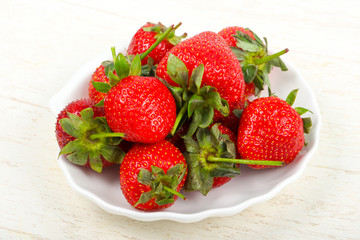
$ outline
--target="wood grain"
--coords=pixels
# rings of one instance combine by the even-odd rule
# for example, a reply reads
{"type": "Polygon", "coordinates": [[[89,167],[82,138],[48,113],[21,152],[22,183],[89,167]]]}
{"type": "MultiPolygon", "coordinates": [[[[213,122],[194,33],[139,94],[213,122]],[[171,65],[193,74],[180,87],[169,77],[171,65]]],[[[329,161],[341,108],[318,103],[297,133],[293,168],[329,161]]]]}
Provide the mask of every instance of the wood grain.
{"type": "Polygon", "coordinates": [[[358,239],[360,235],[360,160],[360,114],[358,110],[360,82],[360,50],[358,46],[360,24],[359,1],[308,1],[261,0],[249,1],[214,1],[198,2],[186,0],[175,4],[171,1],[154,1],[152,5],[147,1],[70,1],[66,0],[34,1],[0,1],[0,79],[1,83],[0,96],[2,107],[0,143],[0,188],[2,195],[0,202],[0,239],[182,239],[192,237],[199,239],[358,239]],[[77,194],[71,189],[56,162],[57,146],[54,134],[55,117],[48,109],[49,98],[67,83],[72,74],[83,64],[106,51],[121,41],[128,41],[136,29],[148,21],[161,21],[166,24],[183,22],[182,30],[190,29],[189,35],[206,30],[219,31],[222,27],[236,25],[248,27],[268,38],[271,49],[280,50],[287,47],[291,50],[284,58],[294,64],[301,72],[316,94],[323,118],[319,147],[302,176],[271,200],[252,206],[240,213],[230,217],[206,219],[192,224],[183,224],[169,221],[141,222],[126,217],[111,215],[77,194]]]}

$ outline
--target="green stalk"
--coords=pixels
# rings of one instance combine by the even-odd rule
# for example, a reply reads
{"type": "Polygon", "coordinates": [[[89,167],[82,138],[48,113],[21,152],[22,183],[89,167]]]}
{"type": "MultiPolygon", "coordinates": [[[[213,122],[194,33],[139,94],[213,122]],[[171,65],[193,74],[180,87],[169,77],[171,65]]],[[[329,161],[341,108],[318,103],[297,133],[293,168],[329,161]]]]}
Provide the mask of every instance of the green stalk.
{"type": "Polygon", "coordinates": [[[243,164],[257,165],[276,166],[283,166],[286,164],[282,161],[278,161],[262,160],[256,160],[238,159],[220,158],[212,156],[207,157],[207,161],[212,162],[225,162],[243,164]]]}
{"type": "Polygon", "coordinates": [[[287,47],[286,49],[283,50],[274,54],[270,55],[268,55],[259,59],[255,59],[253,60],[256,65],[260,65],[261,64],[269,61],[286,53],[289,51],[287,47]]]}
{"type": "Polygon", "coordinates": [[[174,135],[179,124],[182,118],[186,112],[188,107],[188,102],[185,102],[184,106],[182,107],[180,111],[177,115],[174,125],[171,131],[171,135],[174,135]]]}
{"type": "MultiPolygon", "coordinates": [[[[161,41],[162,41],[174,30],[174,26],[173,25],[171,26],[166,30],[164,34],[162,34],[152,46],[146,51],[140,55],[141,60],[143,60],[153,49],[157,47],[158,43],[159,45],[161,41]]],[[[179,25],[178,23],[177,27],[179,25]]],[[[181,23],[180,24],[181,26],[181,23]]]]}
{"type": "Polygon", "coordinates": [[[124,137],[125,134],[123,133],[111,132],[109,133],[104,133],[92,134],[90,137],[91,140],[98,139],[96,138],[111,137],[124,137]]]}
{"type": "Polygon", "coordinates": [[[186,200],[186,197],[182,194],[166,186],[164,186],[164,189],[169,192],[183,199],[184,200],[186,200]]]}

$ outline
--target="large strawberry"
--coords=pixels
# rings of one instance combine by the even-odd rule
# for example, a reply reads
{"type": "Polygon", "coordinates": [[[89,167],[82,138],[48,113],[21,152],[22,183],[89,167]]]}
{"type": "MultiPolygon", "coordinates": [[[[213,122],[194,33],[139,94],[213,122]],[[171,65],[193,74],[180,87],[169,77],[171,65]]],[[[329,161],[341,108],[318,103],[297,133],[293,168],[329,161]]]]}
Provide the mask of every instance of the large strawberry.
{"type": "Polygon", "coordinates": [[[136,143],[133,147],[126,155],[120,167],[120,181],[121,189],[127,201],[133,206],[138,209],[147,210],[166,208],[173,205],[178,196],[185,198],[179,192],[183,186],[187,175],[187,166],[183,155],[176,147],[166,140],[151,144],[144,144],[136,143]]]}
{"type": "MultiPolygon", "coordinates": [[[[285,101],[275,96],[260,98],[253,101],[246,107],[241,116],[239,125],[237,145],[238,151],[242,158],[254,160],[277,160],[282,161],[286,164],[291,163],[299,153],[304,145],[304,129],[306,134],[310,131],[311,123],[310,117],[303,119],[299,116],[309,110],[299,107],[293,109],[292,106],[298,90],[294,90],[289,95],[285,101]]],[[[265,168],[271,166],[255,165],[248,165],[253,168],[265,168]]]]}
{"type": "Polygon", "coordinates": [[[56,125],[56,137],[61,150],[60,155],[64,154],[67,159],[72,163],[86,167],[90,167],[97,172],[101,172],[103,167],[109,166],[115,163],[120,163],[125,153],[120,149],[118,145],[121,139],[117,138],[96,138],[96,134],[109,134],[111,131],[106,122],[104,115],[104,109],[101,107],[95,107],[93,101],[89,99],[80,99],[70,102],[58,115],[56,125]]]}
{"type": "MultiPolygon", "coordinates": [[[[169,69],[177,69],[178,67],[168,63],[170,56],[174,56],[182,61],[186,67],[187,77],[182,74],[179,77],[190,79],[194,70],[202,64],[204,68],[201,84],[201,86],[209,86],[214,87],[221,97],[227,101],[231,111],[234,108],[236,103],[242,98],[244,91],[244,81],[241,67],[235,56],[223,38],[213,32],[203,32],[180,43],[170,50],[160,62],[156,71],[157,76],[163,79],[172,85],[178,87],[179,83],[174,81],[174,80],[169,73],[169,69]]],[[[220,118],[222,116],[216,112],[215,116],[215,120],[220,118]]]]}
{"type": "Polygon", "coordinates": [[[115,132],[124,133],[123,138],[129,141],[147,143],[154,143],[164,139],[173,127],[176,117],[176,107],[174,99],[171,93],[165,85],[157,79],[153,77],[130,76],[123,79],[107,93],[104,104],[105,110],[105,115],[110,128],[115,132]]]}
{"type": "MultiPolygon", "coordinates": [[[[156,41],[160,37],[165,33],[168,28],[163,25],[164,24],[159,23],[157,24],[148,22],[138,30],[132,38],[127,51],[128,55],[134,55],[141,54],[147,51],[156,41]]],[[[186,37],[186,34],[179,36],[175,36],[175,29],[182,24],[178,24],[175,28],[165,39],[150,52],[148,56],[145,57],[142,61],[142,65],[148,64],[148,59],[150,56],[153,60],[153,64],[157,65],[160,61],[170,49],[179,43],[182,39],[186,37]]]]}

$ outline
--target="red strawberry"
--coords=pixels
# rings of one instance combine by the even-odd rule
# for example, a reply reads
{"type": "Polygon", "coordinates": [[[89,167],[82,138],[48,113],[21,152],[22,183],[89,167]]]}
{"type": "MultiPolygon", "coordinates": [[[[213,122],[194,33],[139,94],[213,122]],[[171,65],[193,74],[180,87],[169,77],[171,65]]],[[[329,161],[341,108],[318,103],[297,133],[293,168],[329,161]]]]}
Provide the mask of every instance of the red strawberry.
{"type": "MultiPolygon", "coordinates": [[[[286,165],[292,162],[304,146],[304,127],[305,126],[305,132],[309,132],[309,123],[311,123],[308,117],[304,120],[299,115],[309,110],[299,107],[294,109],[291,107],[297,94],[297,89],[291,92],[286,101],[274,96],[256,99],[249,104],[242,113],[239,125],[237,145],[238,151],[243,158],[253,160],[274,160],[283,161],[286,165]],[[305,123],[303,126],[303,120],[305,123]]],[[[271,166],[255,165],[248,165],[253,168],[265,168],[271,166]]]]}
{"type": "MultiPolygon", "coordinates": [[[[189,80],[193,72],[199,65],[204,64],[204,72],[202,77],[201,86],[210,86],[214,87],[221,97],[225,99],[228,103],[230,110],[234,109],[235,104],[241,99],[244,93],[244,85],[243,74],[239,63],[229,47],[224,40],[220,36],[213,32],[204,32],[195,36],[180,43],[170,50],[160,62],[156,71],[157,76],[163,79],[173,86],[179,86],[169,74],[169,63],[168,65],[169,56],[172,55],[176,57],[182,61],[187,69],[188,75],[187,77],[189,80]]],[[[220,119],[220,114],[216,111],[215,120],[220,119]]]]}
{"type": "Polygon", "coordinates": [[[149,143],[155,143],[165,138],[172,128],[174,124],[176,116],[176,107],[174,99],[171,93],[166,86],[157,79],[153,77],[148,77],[130,76],[123,79],[115,86],[111,88],[106,97],[104,103],[106,119],[111,129],[115,132],[123,133],[125,140],[136,142],[149,143]]]}
{"type": "MultiPolygon", "coordinates": [[[[161,35],[165,33],[167,29],[164,25],[160,23],[156,24],[148,22],[136,32],[131,41],[127,50],[128,54],[131,55],[141,54],[147,51],[157,40],[161,35]]],[[[169,50],[180,42],[182,38],[186,37],[186,33],[182,37],[175,36],[175,30],[148,54],[149,55],[142,60],[142,65],[146,65],[148,61],[148,57],[150,57],[154,60],[153,64],[158,64],[160,61],[169,50]]],[[[179,24],[176,28],[180,26],[179,24]]]]}
{"type": "Polygon", "coordinates": [[[145,210],[150,210],[154,209],[167,208],[173,205],[178,195],[183,197],[179,192],[183,186],[186,178],[187,172],[186,163],[183,155],[176,147],[166,140],[153,144],[135,144],[131,150],[126,155],[120,166],[120,181],[121,189],[127,201],[133,206],[138,209],[145,210]]]}
{"type": "Polygon", "coordinates": [[[266,85],[270,94],[271,94],[271,87],[268,76],[273,66],[280,67],[282,71],[286,71],[287,69],[284,63],[279,56],[289,51],[285,49],[277,53],[270,55],[268,53],[267,39],[264,37],[265,45],[262,41],[256,34],[249,29],[235,26],[236,27],[229,27],[225,28],[218,33],[221,36],[225,39],[240,62],[244,75],[244,79],[246,83],[245,98],[241,102],[245,102],[248,97],[254,95],[258,96],[265,86],[266,85]]]}
{"type": "Polygon", "coordinates": [[[56,125],[56,136],[60,150],[61,148],[60,154],[64,154],[69,161],[75,164],[86,167],[90,167],[97,172],[101,172],[102,167],[110,166],[114,163],[118,163],[123,159],[124,154],[120,148],[118,147],[119,141],[112,138],[100,139],[91,139],[92,134],[108,133],[110,130],[106,123],[104,115],[104,109],[101,107],[95,107],[93,101],[90,99],[80,99],[69,103],[58,115],[56,125]]]}
{"type": "Polygon", "coordinates": [[[246,34],[255,40],[255,38],[252,32],[248,29],[244,29],[243,27],[235,26],[230,26],[232,27],[227,27],[223,29],[219,32],[218,33],[227,43],[228,45],[232,47],[236,47],[236,39],[232,36],[234,35],[239,31],[246,34]]]}

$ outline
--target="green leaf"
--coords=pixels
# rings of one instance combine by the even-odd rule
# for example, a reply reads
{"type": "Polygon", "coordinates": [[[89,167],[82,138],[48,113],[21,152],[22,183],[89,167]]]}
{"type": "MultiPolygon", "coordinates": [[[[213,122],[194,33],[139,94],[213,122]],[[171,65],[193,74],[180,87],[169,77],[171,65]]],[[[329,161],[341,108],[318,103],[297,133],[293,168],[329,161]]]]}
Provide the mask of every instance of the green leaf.
{"type": "Polygon", "coordinates": [[[174,201],[173,197],[171,198],[157,199],[155,200],[156,204],[158,204],[160,206],[173,203],[175,200],[174,201]]]}
{"type": "Polygon", "coordinates": [[[115,61],[114,59],[115,65],[115,69],[116,73],[120,80],[128,76],[129,76],[130,70],[130,65],[128,62],[128,61],[125,56],[121,53],[119,53],[116,57],[115,61]]]}
{"type": "Polygon", "coordinates": [[[209,106],[204,107],[199,109],[196,109],[195,112],[198,111],[200,112],[198,113],[202,115],[202,118],[200,123],[199,126],[201,128],[205,128],[209,126],[212,123],[214,115],[214,111],[213,107],[209,106]]]}
{"type": "MultiPolygon", "coordinates": [[[[77,165],[81,165],[82,166],[86,164],[89,158],[89,151],[86,150],[86,149],[79,147],[77,147],[77,150],[72,153],[68,154],[66,157],[69,161],[77,165]]],[[[77,141],[76,139],[75,141],[77,141]]]]}
{"type": "Polygon", "coordinates": [[[140,76],[142,71],[140,55],[136,54],[134,58],[131,63],[130,70],[130,74],[128,75],[136,76],[140,76]]]}
{"type": "Polygon", "coordinates": [[[109,62],[105,67],[104,63],[103,63],[105,75],[108,77],[106,78],[110,78],[109,72],[113,73],[115,70],[114,62],[113,61],[109,61],[109,62]]]}
{"type": "Polygon", "coordinates": [[[311,130],[312,125],[312,121],[310,117],[306,118],[302,118],[303,124],[304,133],[307,134],[309,134],[311,130]]]}
{"type": "Polygon", "coordinates": [[[245,60],[246,59],[245,55],[246,57],[246,52],[245,52],[242,50],[236,47],[230,47],[232,51],[238,60],[239,61],[241,62],[245,60]]]}
{"type": "Polygon", "coordinates": [[[94,81],[92,79],[92,83],[95,89],[99,92],[103,93],[107,93],[111,88],[111,87],[109,83],[94,81]]]}
{"type": "Polygon", "coordinates": [[[299,89],[294,89],[296,90],[291,91],[289,95],[287,96],[286,101],[291,107],[295,101],[297,94],[299,89]]]}
{"type": "Polygon", "coordinates": [[[81,117],[84,122],[92,122],[94,118],[94,112],[92,108],[87,108],[83,110],[80,113],[81,117]]]}
{"type": "Polygon", "coordinates": [[[91,151],[89,154],[89,163],[91,168],[95,171],[99,173],[101,173],[103,165],[102,162],[101,157],[95,152],[91,151]]]}
{"type": "Polygon", "coordinates": [[[179,175],[181,174],[184,168],[184,164],[176,164],[176,165],[167,170],[167,171],[166,175],[170,176],[179,175]]]}
{"type": "Polygon", "coordinates": [[[234,177],[241,174],[239,169],[235,167],[223,166],[217,166],[217,167],[212,170],[214,171],[211,171],[211,176],[214,177],[234,177]]]}
{"type": "Polygon", "coordinates": [[[70,154],[76,151],[79,147],[79,140],[76,140],[72,141],[65,145],[60,151],[59,155],[63,155],[70,154]]]}
{"type": "Polygon", "coordinates": [[[302,115],[306,113],[307,112],[311,112],[311,113],[313,112],[308,109],[301,107],[295,107],[294,110],[300,115],[302,115]]]}
{"type": "Polygon", "coordinates": [[[198,142],[191,137],[189,137],[185,136],[184,139],[184,143],[186,147],[187,152],[192,153],[199,153],[200,150],[198,142]]]}
{"type": "Polygon", "coordinates": [[[104,106],[104,99],[101,100],[97,103],[93,106],[100,107],[104,106]]]}
{"type": "Polygon", "coordinates": [[[204,98],[200,96],[193,94],[188,103],[188,117],[190,118],[195,110],[204,107],[206,104],[206,102],[204,98]]]}
{"type": "Polygon", "coordinates": [[[268,63],[270,66],[274,66],[278,67],[283,71],[287,71],[288,69],[285,64],[281,59],[282,58],[278,57],[276,58],[275,58],[269,61],[268,63]]]}
{"type": "Polygon", "coordinates": [[[121,79],[116,75],[110,71],[109,74],[109,83],[111,87],[115,86],[119,83],[121,79]]]}
{"type": "Polygon", "coordinates": [[[153,179],[153,175],[149,170],[142,168],[139,172],[137,177],[137,181],[141,183],[142,184],[146,185],[150,185],[152,183],[153,179]]]}
{"type": "Polygon", "coordinates": [[[245,82],[249,84],[250,83],[254,81],[252,80],[254,80],[258,70],[257,66],[253,65],[244,65],[246,66],[242,66],[242,69],[244,74],[244,78],[245,82]]]}
{"type": "Polygon", "coordinates": [[[152,165],[151,168],[151,172],[154,174],[158,174],[165,175],[164,170],[162,168],[152,165]]]}
{"type": "Polygon", "coordinates": [[[199,128],[196,133],[196,136],[200,149],[208,149],[212,147],[213,147],[214,139],[212,134],[210,134],[210,130],[207,128],[199,128]]]}
{"type": "Polygon", "coordinates": [[[248,52],[255,52],[259,51],[259,47],[252,39],[250,40],[248,36],[246,34],[239,32],[238,33],[240,34],[233,36],[235,37],[237,41],[236,42],[236,46],[242,49],[243,51],[248,52]]]}
{"type": "Polygon", "coordinates": [[[142,204],[147,202],[153,198],[154,198],[154,196],[152,192],[150,191],[142,193],[139,199],[135,205],[133,206],[137,206],[138,204],[142,204]]]}
{"type": "Polygon", "coordinates": [[[77,128],[72,121],[68,118],[63,118],[59,121],[62,128],[66,133],[73,137],[77,138],[81,135],[80,134],[77,128]]]}
{"type": "Polygon", "coordinates": [[[210,190],[211,190],[213,185],[214,179],[211,175],[211,172],[207,169],[205,168],[201,168],[203,169],[200,169],[200,181],[201,185],[199,189],[198,189],[200,193],[201,193],[205,196],[207,195],[210,190]]]}
{"type": "Polygon", "coordinates": [[[204,70],[204,64],[201,64],[195,68],[192,73],[190,79],[189,83],[189,87],[190,89],[194,89],[196,93],[199,92],[199,88],[200,89],[203,76],[205,68],[204,70]]]}
{"type": "Polygon", "coordinates": [[[107,161],[112,163],[119,164],[121,163],[125,156],[125,152],[119,147],[116,145],[106,145],[101,148],[100,149],[100,153],[107,161]]]}
{"type": "Polygon", "coordinates": [[[244,109],[234,109],[232,113],[238,118],[240,119],[244,109]]]}
{"type": "Polygon", "coordinates": [[[187,88],[188,84],[189,73],[187,68],[185,64],[176,56],[172,54],[169,54],[167,65],[167,72],[170,78],[176,83],[183,88],[187,88]]]}

